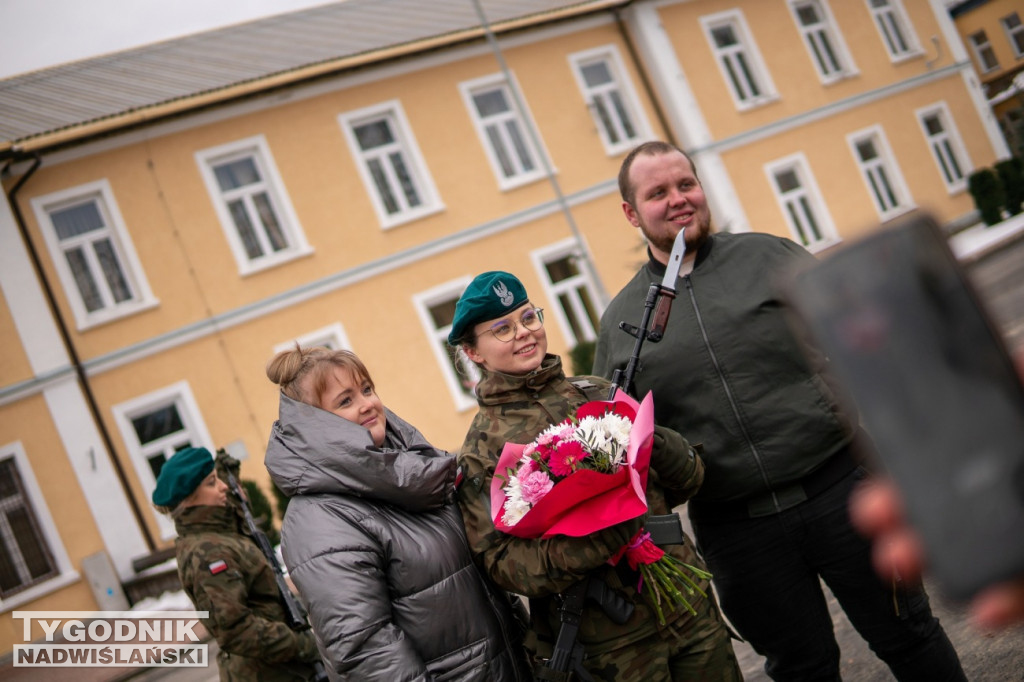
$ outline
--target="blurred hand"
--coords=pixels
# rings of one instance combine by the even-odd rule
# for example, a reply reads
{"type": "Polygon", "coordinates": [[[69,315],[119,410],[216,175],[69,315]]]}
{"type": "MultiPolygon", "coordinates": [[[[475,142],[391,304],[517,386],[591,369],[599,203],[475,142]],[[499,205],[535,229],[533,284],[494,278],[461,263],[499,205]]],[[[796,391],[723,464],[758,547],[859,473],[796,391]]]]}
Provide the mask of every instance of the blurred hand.
{"type": "MultiPolygon", "coordinates": [[[[924,569],[924,553],[921,540],[905,519],[901,494],[893,482],[885,477],[863,483],[853,494],[850,505],[851,521],[858,530],[873,540],[873,560],[876,570],[883,578],[890,579],[896,576],[906,580],[917,580],[924,569]]],[[[982,628],[997,629],[1024,622],[1024,574],[1015,579],[986,588],[971,600],[969,607],[972,619],[982,628]]],[[[1024,347],[1016,352],[1014,357],[1018,372],[1024,381],[1024,347]]]]}

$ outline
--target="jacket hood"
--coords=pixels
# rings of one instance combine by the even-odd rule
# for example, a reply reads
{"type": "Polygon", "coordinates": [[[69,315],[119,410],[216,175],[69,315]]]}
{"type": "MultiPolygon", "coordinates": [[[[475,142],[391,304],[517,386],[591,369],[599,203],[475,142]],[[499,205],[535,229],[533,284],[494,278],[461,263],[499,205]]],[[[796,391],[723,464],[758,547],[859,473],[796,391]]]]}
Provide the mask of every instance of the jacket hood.
{"type": "Polygon", "coordinates": [[[419,431],[386,408],[386,435],[383,447],[375,446],[368,430],[333,413],[289,398],[280,394],[279,419],[273,425],[264,462],[274,482],[285,495],[342,494],[375,500],[411,511],[428,511],[442,507],[453,499],[456,467],[454,456],[430,446],[419,431]]]}

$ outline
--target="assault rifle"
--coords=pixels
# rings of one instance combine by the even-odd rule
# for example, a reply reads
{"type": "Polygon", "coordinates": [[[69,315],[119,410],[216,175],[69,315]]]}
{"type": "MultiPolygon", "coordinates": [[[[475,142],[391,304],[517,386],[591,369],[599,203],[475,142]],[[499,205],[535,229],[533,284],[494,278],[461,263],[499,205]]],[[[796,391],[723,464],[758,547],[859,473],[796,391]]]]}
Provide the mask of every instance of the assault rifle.
{"type": "Polygon", "coordinates": [[[625,368],[614,369],[608,400],[613,399],[619,390],[625,390],[627,394],[637,398],[633,379],[640,366],[640,352],[644,341],[659,342],[663,337],[670,313],[672,301],[676,295],[676,287],[680,269],[686,249],[684,238],[685,229],[680,229],[675,238],[662,282],[651,284],[646,297],[644,309],[639,328],[623,321],[619,322],[619,328],[634,337],[635,341],[631,356],[625,368]]]}
{"type": "MultiPolygon", "coordinates": [[[[280,594],[288,626],[294,631],[302,631],[310,629],[306,613],[301,604],[292,592],[284,576],[284,570],[266,535],[256,522],[249,507],[248,503],[234,474],[225,466],[223,470],[227,478],[226,483],[236,499],[243,514],[248,531],[266,558],[274,574],[276,583],[280,594]]],[[[323,663],[318,661],[312,664],[315,672],[314,682],[326,682],[328,678],[323,663]]]]}

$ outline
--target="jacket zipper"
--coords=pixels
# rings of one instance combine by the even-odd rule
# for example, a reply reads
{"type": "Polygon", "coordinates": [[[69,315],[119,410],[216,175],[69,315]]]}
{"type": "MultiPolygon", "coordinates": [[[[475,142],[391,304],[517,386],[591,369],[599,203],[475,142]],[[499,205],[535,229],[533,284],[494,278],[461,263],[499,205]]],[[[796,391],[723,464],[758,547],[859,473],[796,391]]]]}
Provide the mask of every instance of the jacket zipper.
{"type": "Polygon", "coordinates": [[[771,486],[762,459],[756,446],[751,438],[739,411],[738,407],[725,375],[721,368],[710,342],[695,295],[690,275],[684,275],[684,279],[700,332],[705,345],[734,415],[750,451],[754,458],[766,489],[771,495],[773,504],[777,511],[782,511],[776,493],[771,486]]]}

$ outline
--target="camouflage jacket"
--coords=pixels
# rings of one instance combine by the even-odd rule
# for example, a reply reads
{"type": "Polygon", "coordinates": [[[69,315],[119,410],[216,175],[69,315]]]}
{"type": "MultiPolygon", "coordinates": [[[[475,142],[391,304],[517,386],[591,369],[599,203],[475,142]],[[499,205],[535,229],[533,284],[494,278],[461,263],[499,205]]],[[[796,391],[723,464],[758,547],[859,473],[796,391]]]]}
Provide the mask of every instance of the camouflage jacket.
{"type": "Polygon", "coordinates": [[[296,632],[287,625],[274,575],[263,554],[250,538],[238,532],[236,513],[232,507],[195,506],[186,508],[175,517],[177,531],[176,550],[179,576],[184,590],[198,611],[208,611],[210,617],[201,621],[215,638],[220,649],[218,660],[221,680],[304,680],[311,677],[313,670],[307,663],[320,660],[312,631],[296,632]]]}
{"type": "MultiPolygon", "coordinates": [[[[559,626],[556,595],[583,577],[594,574],[635,603],[635,613],[625,625],[616,625],[598,608],[588,606],[577,638],[590,654],[610,651],[644,639],[659,629],[656,616],[636,589],[636,574],[610,567],[606,561],[638,531],[643,519],[627,521],[585,537],[557,536],[545,539],[520,539],[496,530],[492,521],[489,491],[496,463],[505,442],[527,444],[551,424],[560,422],[588,399],[565,377],[558,356],[548,355],[538,370],[520,377],[485,370],[477,389],[479,408],[458,457],[465,479],[458,493],[471,548],[488,575],[500,586],[531,599],[531,634],[527,643],[537,657],[549,657],[559,626]]],[[[679,433],[656,426],[646,498],[652,515],[669,512],[665,494],[670,492],[673,505],[682,503],[699,488],[703,475],[703,464],[679,433]]],[[[664,548],[684,562],[703,567],[688,536],[683,544],[664,548]]],[[[585,377],[606,394],[610,382],[598,377],[585,377]]],[[[665,614],[669,625],[680,618],[690,618],[687,611],[665,614]]]]}

